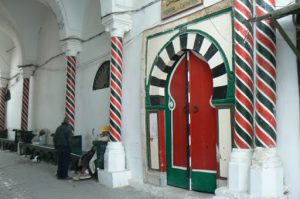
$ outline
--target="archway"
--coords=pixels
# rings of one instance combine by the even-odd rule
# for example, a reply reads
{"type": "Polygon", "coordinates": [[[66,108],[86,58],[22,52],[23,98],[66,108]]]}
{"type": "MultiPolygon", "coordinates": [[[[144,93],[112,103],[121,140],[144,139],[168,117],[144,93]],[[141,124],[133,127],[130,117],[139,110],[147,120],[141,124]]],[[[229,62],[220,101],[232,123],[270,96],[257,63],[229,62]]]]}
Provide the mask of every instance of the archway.
{"type": "Polygon", "coordinates": [[[164,111],[165,122],[167,163],[167,183],[170,185],[207,192],[213,192],[216,187],[216,178],[218,171],[218,165],[216,161],[216,153],[218,133],[218,109],[222,103],[230,98],[231,86],[232,83],[229,77],[230,72],[228,63],[223,51],[215,40],[207,34],[197,30],[188,30],[187,32],[179,33],[171,38],[163,47],[159,52],[153,64],[149,75],[147,87],[147,104],[151,110],[164,111]],[[200,71],[205,68],[202,72],[196,70],[187,76],[183,65],[187,65],[187,68],[191,68],[190,59],[187,59],[187,53],[194,59],[192,65],[202,65],[200,71]],[[203,112],[204,108],[210,111],[211,118],[207,121],[203,112]],[[199,84],[205,84],[205,89],[196,86],[201,79],[207,79],[199,84]],[[180,113],[176,113],[176,103],[178,107],[181,99],[180,113]],[[203,158],[196,158],[196,154],[203,154],[203,158]],[[201,107],[197,104],[202,101],[206,101],[201,107]],[[172,96],[178,94],[176,99],[172,96]],[[182,72],[178,76],[178,70],[182,72]],[[174,139],[179,140],[176,144],[174,139]],[[172,120],[177,117],[177,121],[172,120]],[[180,151],[176,154],[176,150],[180,151]]]}
{"type": "Polygon", "coordinates": [[[229,71],[226,59],[223,52],[217,43],[209,36],[202,32],[189,30],[189,32],[184,33],[180,33],[174,36],[161,50],[157,56],[152,68],[149,79],[148,86],[149,86],[148,91],[150,99],[150,103],[152,106],[159,105],[165,105],[165,92],[166,82],[168,75],[172,70],[174,66],[174,63],[176,63],[185,50],[191,50],[200,55],[206,60],[212,72],[213,78],[213,93],[212,100],[219,100],[226,99],[227,95],[228,83],[228,75],[229,71]]]}

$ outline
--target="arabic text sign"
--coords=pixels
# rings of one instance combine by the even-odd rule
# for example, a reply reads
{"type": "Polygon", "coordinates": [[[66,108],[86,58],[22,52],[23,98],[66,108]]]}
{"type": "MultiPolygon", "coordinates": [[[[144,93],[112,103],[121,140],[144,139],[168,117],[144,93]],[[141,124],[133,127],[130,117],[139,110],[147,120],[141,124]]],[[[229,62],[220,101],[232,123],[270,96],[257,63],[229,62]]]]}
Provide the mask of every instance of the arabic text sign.
{"type": "Polygon", "coordinates": [[[176,14],[183,11],[193,7],[195,6],[203,3],[203,0],[162,0],[162,6],[161,15],[162,19],[163,19],[176,14]]]}

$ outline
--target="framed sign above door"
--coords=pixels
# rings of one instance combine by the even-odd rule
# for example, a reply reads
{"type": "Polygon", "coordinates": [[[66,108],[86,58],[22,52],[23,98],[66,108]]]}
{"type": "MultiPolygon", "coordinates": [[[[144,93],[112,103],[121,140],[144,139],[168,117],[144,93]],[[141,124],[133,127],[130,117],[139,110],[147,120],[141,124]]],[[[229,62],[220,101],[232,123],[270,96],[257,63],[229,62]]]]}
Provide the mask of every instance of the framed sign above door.
{"type": "Polygon", "coordinates": [[[161,18],[164,19],[174,15],[183,11],[191,8],[201,4],[203,3],[203,0],[162,0],[161,11],[161,18]]]}

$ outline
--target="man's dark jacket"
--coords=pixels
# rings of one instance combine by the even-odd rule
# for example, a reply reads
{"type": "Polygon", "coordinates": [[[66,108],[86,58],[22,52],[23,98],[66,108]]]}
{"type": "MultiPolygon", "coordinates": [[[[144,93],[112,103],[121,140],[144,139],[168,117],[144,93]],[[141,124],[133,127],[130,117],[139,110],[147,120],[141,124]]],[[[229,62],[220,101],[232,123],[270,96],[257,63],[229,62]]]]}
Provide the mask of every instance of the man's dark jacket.
{"type": "Polygon", "coordinates": [[[56,130],[55,134],[53,139],[55,148],[70,147],[70,141],[73,134],[72,131],[72,127],[67,122],[63,122],[56,130]]]}

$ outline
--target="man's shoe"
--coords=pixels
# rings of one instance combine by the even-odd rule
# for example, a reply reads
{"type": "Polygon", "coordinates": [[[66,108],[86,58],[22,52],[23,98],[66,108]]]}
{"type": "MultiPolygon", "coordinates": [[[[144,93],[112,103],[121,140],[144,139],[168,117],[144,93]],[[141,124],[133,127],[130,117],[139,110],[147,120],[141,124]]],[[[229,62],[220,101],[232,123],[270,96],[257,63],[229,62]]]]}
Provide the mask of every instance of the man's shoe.
{"type": "Polygon", "coordinates": [[[72,180],[72,177],[71,177],[67,176],[69,177],[64,178],[64,180],[72,180]]]}

